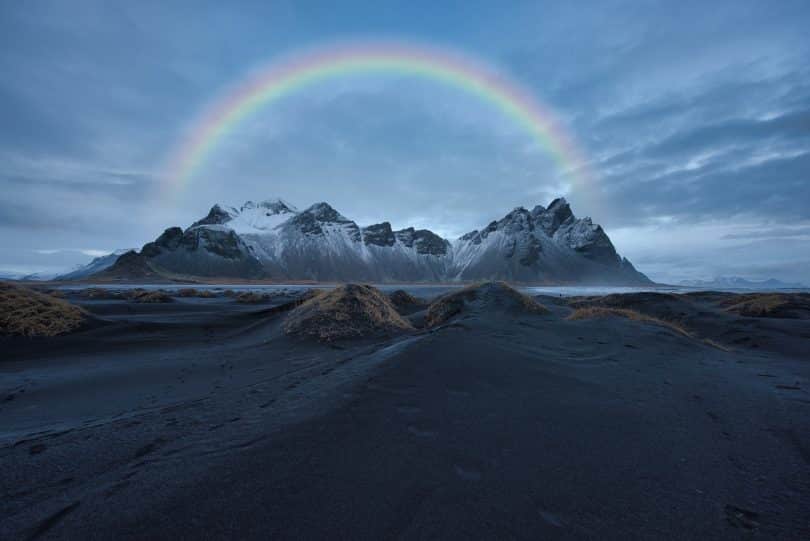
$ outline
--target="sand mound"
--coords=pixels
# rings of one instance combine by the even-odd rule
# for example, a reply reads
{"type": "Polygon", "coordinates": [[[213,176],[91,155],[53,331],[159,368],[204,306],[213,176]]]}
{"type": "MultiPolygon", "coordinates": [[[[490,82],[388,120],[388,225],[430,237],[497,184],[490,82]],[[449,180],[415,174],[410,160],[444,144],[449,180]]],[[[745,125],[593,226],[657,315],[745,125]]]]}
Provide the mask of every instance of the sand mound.
{"type": "Polygon", "coordinates": [[[578,297],[570,300],[569,305],[574,308],[581,308],[594,306],[610,308],[633,310],[652,317],[667,321],[679,321],[694,314],[699,309],[691,300],[683,296],[666,293],[648,292],[613,294],[594,297],[578,297]]]}
{"type": "Polygon", "coordinates": [[[367,336],[384,333],[393,333],[413,330],[412,326],[400,316],[388,298],[375,288],[366,285],[348,284],[329,291],[312,293],[312,297],[290,312],[284,322],[283,328],[287,334],[314,337],[322,341],[330,341],[347,338],[367,336]]]}
{"type": "Polygon", "coordinates": [[[195,288],[182,288],[177,291],[176,296],[184,298],[212,298],[216,296],[212,291],[205,289],[200,290],[195,288]]]}
{"type": "Polygon", "coordinates": [[[95,300],[122,300],[126,298],[121,292],[105,288],[92,287],[81,290],[79,294],[85,298],[95,300]]]}
{"type": "Polygon", "coordinates": [[[429,304],[424,300],[416,297],[401,289],[393,292],[388,295],[392,303],[400,314],[405,315],[410,315],[423,309],[429,304]]]}
{"type": "Polygon", "coordinates": [[[26,288],[6,283],[0,283],[0,334],[6,335],[37,336],[54,336],[74,330],[81,326],[86,319],[86,313],[79,308],[63,300],[26,288]]]}
{"type": "Polygon", "coordinates": [[[590,306],[576,309],[566,318],[570,320],[580,320],[607,317],[622,317],[628,319],[661,326],[671,329],[685,336],[691,337],[692,335],[685,329],[678,324],[647,315],[634,310],[622,308],[614,308],[599,306],[590,306]]]}
{"type": "Polygon", "coordinates": [[[239,303],[248,304],[255,304],[267,302],[270,300],[270,296],[266,294],[263,294],[250,291],[246,291],[235,294],[235,301],[239,303]]]}
{"type": "Polygon", "coordinates": [[[169,293],[163,290],[146,290],[138,288],[130,291],[126,293],[127,298],[133,302],[140,303],[166,303],[173,302],[173,300],[169,293]]]}
{"type": "Polygon", "coordinates": [[[433,326],[441,324],[463,311],[471,310],[519,312],[540,314],[547,313],[547,309],[530,297],[519,292],[504,282],[485,282],[466,287],[460,290],[442,296],[429,306],[426,320],[427,326],[433,326]]]}
{"type": "Polygon", "coordinates": [[[742,316],[751,317],[786,318],[799,319],[810,319],[810,295],[804,294],[791,294],[757,293],[758,294],[739,295],[721,302],[726,311],[742,316]]]}

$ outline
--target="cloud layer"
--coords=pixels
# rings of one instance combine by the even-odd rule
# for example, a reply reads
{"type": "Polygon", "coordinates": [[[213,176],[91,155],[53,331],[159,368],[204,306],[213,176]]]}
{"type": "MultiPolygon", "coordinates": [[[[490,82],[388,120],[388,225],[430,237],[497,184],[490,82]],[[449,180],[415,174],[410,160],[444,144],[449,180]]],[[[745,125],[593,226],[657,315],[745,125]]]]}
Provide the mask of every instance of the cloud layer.
{"type": "Polygon", "coordinates": [[[399,226],[435,226],[442,234],[455,235],[482,225],[517,205],[532,206],[565,192],[578,214],[590,214],[607,228],[620,250],[655,279],[707,278],[719,273],[810,282],[810,167],[810,44],[805,36],[810,7],[806,2],[728,2],[713,3],[663,2],[524,3],[503,11],[493,4],[468,4],[463,11],[427,3],[342,4],[340,11],[325,3],[243,2],[237,10],[221,3],[131,4],[44,2],[0,5],[0,189],[5,194],[0,202],[0,270],[68,266],[88,258],[87,253],[143,244],[167,225],[188,225],[216,201],[232,204],[278,195],[302,205],[325,199],[363,223],[387,218],[399,226]],[[561,115],[598,175],[588,194],[578,193],[525,133],[483,102],[434,83],[393,76],[344,78],[308,89],[251,117],[222,142],[177,201],[161,198],[160,175],[168,154],[206,104],[255,66],[279,54],[323,41],[364,36],[397,36],[455,47],[486,60],[513,76],[561,115]]]}

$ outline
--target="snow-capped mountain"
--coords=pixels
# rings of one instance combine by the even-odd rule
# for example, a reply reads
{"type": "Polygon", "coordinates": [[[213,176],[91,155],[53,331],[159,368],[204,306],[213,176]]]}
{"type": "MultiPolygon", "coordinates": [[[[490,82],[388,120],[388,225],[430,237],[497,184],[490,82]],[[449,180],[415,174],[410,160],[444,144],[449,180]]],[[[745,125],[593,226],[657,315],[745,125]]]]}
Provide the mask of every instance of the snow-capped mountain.
{"type": "MultiPolygon", "coordinates": [[[[451,242],[428,230],[411,228],[393,230],[389,221],[362,227],[325,203],[317,203],[301,211],[279,198],[256,203],[249,201],[239,208],[214,205],[208,214],[184,231],[177,227],[167,229],[157,240],[144,246],[137,256],[143,259],[138,268],[143,272],[143,264],[159,273],[179,275],[218,276],[290,280],[395,282],[400,281],[432,282],[501,279],[524,282],[641,284],[650,281],[618,254],[604,230],[588,218],[576,219],[565,199],[557,199],[546,208],[539,205],[530,210],[520,207],[480,230],[474,230],[451,242]]],[[[114,265],[104,273],[114,276],[118,271],[114,265]]],[[[128,256],[127,263],[131,268],[134,256],[128,256]]]]}

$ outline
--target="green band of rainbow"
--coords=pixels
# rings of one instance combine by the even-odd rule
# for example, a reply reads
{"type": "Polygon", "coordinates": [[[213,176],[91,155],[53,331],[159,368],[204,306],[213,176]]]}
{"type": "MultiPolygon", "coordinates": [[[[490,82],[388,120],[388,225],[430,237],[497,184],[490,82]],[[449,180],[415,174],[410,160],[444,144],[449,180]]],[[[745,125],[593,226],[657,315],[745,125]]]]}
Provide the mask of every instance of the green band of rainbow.
{"type": "Polygon", "coordinates": [[[222,99],[217,101],[193,124],[190,134],[170,157],[165,175],[171,189],[181,190],[201,167],[220,141],[243,120],[261,108],[302,88],[330,78],[359,73],[390,73],[421,77],[453,86],[476,96],[495,107],[522,127],[544,148],[567,175],[574,187],[584,184],[588,176],[586,164],[568,135],[549,108],[542,105],[518,85],[484,66],[445,50],[399,42],[366,42],[313,49],[255,72],[222,99]]]}

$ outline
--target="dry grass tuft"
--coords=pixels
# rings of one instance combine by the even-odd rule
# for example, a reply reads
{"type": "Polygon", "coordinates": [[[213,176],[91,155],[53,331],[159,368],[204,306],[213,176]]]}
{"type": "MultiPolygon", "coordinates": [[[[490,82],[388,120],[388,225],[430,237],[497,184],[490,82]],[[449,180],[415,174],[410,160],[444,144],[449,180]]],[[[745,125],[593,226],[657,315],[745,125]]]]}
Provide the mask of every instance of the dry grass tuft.
{"type": "Polygon", "coordinates": [[[199,290],[195,288],[182,288],[177,291],[176,296],[184,298],[212,298],[216,296],[212,291],[205,289],[199,290]]]}
{"type": "Polygon", "coordinates": [[[120,292],[105,288],[101,288],[91,287],[92,288],[87,288],[80,291],[80,295],[85,298],[95,300],[121,300],[126,297],[120,292]]]}
{"type": "Polygon", "coordinates": [[[797,294],[769,293],[756,293],[752,294],[740,295],[720,302],[727,312],[748,317],[762,317],[807,319],[810,314],[810,299],[807,295],[797,294]]]}
{"type": "Polygon", "coordinates": [[[408,308],[428,304],[422,299],[418,298],[403,290],[399,289],[389,294],[389,298],[394,305],[399,308],[408,308]]]}
{"type": "Polygon", "coordinates": [[[126,296],[130,301],[138,303],[165,303],[174,302],[170,294],[163,290],[146,290],[138,288],[127,292],[126,296]]]}
{"type": "Polygon", "coordinates": [[[682,327],[680,325],[644,314],[634,310],[599,306],[589,306],[576,309],[566,318],[570,320],[579,320],[610,317],[621,317],[632,320],[656,325],[665,327],[675,331],[687,337],[693,338],[692,334],[682,327]]]}
{"type": "Polygon", "coordinates": [[[0,283],[0,334],[32,337],[43,336],[54,336],[66,333],[79,328],[86,319],[86,313],[81,309],[61,299],[26,288],[6,283],[0,283]]]}
{"type": "Polygon", "coordinates": [[[703,341],[706,344],[717,349],[721,350],[725,352],[731,352],[732,349],[712,339],[708,338],[704,338],[703,341]]]}
{"type": "Polygon", "coordinates": [[[468,286],[460,290],[443,295],[429,306],[426,318],[426,325],[430,327],[442,324],[469,307],[476,309],[517,311],[538,314],[548,313],[547,309],[532,298],[521,293],[504,282],[483,282],[468,286]]]}
{"type": "Polygon", "coordinates": [[[246,291],[235,294],[235,298],[236,302],[246,304],[255,304],[267,302],[270,300],[270,296],[266,294],[262,294],[250,291],[246,291]]]}
{"type": "Polygon", "coordinates": [[[402,318],[387,297],[375,288],[367,285],[347,284],[328,291],[320,291],[312,290],[311,297],[293,310],[286,318],[283,325],[284,330],[287,334],[310,337],[326,342],[342,339],[368,336],[383,333],[396,333],[414,330],[411,324],[402,318]]]}

